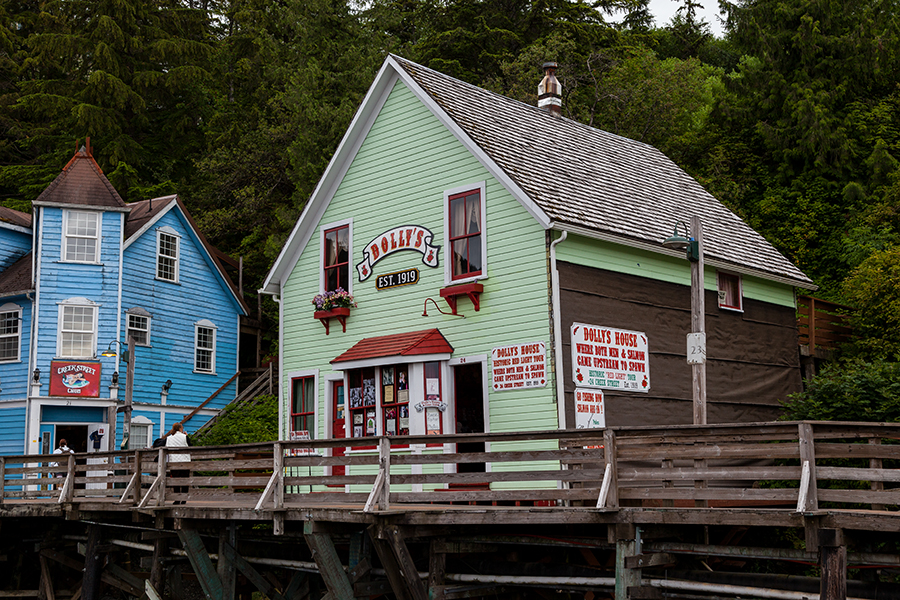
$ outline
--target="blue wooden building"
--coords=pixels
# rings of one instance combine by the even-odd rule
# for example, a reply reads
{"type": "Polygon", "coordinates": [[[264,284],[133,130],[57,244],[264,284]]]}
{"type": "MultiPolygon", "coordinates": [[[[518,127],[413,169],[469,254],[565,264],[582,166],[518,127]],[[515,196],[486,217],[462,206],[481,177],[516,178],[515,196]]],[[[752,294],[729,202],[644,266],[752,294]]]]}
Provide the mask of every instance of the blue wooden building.
{"type": "Polygon", "coordinates": [[[128,339],[134,339],[130,448],[146,447],[178,421],[195,412],[185,426],[190,433],[236,396],[241,316],[248,314],[245,303],[225,271],[225,257],[207,242],[179,198],[174,195],[126,204],[103,174],[87,146],[78,151],[56,179],[34,200],[32,215],[0,207],[0,454],[49,452],[63,437],[74,450],[92,452],[122,446],[123,406],[128,390],[128,339]]]}

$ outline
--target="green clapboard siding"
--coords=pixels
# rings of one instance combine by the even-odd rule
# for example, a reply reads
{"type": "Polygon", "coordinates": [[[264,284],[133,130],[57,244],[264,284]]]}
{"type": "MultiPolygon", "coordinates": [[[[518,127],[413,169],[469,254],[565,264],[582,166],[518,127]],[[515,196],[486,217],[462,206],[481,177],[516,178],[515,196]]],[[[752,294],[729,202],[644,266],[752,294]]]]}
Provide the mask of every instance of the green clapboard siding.
{"type": "MultiPolygon", "coordinates": [[[[566,240],[557,246],[557,259],[575,264],[690,286],[690,265],[686,260],[605,241],[597,240],[570,233],[566,240]]],[[[794,307],[794,292],[791,286],[751,276],[742,275],[743,297],[783,306],[794,307]]],[[[704,287],[708,290],[716,290],[716,269],[707,265],[704,271],[704,287]]]]}
{"type": "MultiPolygon", "coordinates": [[[[290,390],[287,376],[293,371],[312,369],[319,370],[319,437],[325,437],[325,374],[334,371],[328,362],[364,338],[438,328],[454,348],[454,356],[489,355],[493,347],[543,340],[550,354],[546,240],[544,230],[488,172],[414,96],[402,82],[397,82],[283,288],[284,391],[290,390]],[[433,298],[446,313],[450,308],[438,293],[444,285],[444,248],[437,270],[423,264],[419,253],[404,250],[379,261],[373,276],[361,284],[357,279],[354,265],[363,259],[362,248],[375,237],[394,227],[411,224],[425,226],[434,233],[436,244],[444,245],[443,191],[485,181],[486,225],[488,276],[485,280],[480,312],[476,312],[468,298],[459,300],[459,311],[465,318],[441,315],[429,301],[427,318],[422,315],[425,298],[433,298]],[[313,318],[312,297],[318,292],[321,226],[352,218],[351,288],[358,304],[347,321],[347,332],[342,334],[339,323],[331,323],[331,334],[326,337],[323,325],[313,318]],[[420,269],[420,281],[414,285],[379,291],[374,288],[377,275],[415,267],[420,269]]],[[[556,429],[557,417],[551,374],[547,387],[523,391],[490,393],[490,431],[556,429]]],[[[290,411],[286,397],[282,407],[287,424],[290,411]]]]}

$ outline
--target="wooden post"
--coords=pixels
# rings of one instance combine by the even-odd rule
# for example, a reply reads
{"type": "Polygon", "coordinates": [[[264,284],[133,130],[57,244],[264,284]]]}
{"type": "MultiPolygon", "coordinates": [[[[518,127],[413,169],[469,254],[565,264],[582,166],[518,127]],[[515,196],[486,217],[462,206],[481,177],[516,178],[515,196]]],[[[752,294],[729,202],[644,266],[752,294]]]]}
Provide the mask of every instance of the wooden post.
{"type": "Polygon", "coordinates": [[[126,450],[130,448],[130,436],[132,416],[132,401],[134,382],[135,342],[133,337],[129,336],[128,341],[126,373],[126,380],[125,399],[123,415],[123,435],[121,449],[126,450]]]}
{"type": "Polygon", "coordinates": [[[821,569],[820,588],[820,600],[847,600],[847,580],[846,576],[847,562],[846,546],[843,540],[842,530],[836,529],[820,529],[818,533],[819,545],[819,564],[821,569]]]}
{"type": "Polygon", "coordinates": [[[2,505],[4,500],[5,492],[5,477],[6,461],[5,457],[0,457],[0,505],[2,505]]]}
{"type": "MultiPolygon", "coordinates": [[[[883,462],[881,458],[870,458],[870,469],[883,469],[883,462]]],[[[870,481],[870,489],[873,491],[884,491],[884,485],[882,481],[870,481]]],[[[868,443],[871,445],[881,445],[881,438],[869,438],[868,443]]],[[[882,504],[872,504],[871,506],[872,510],[886,510],[886,505],[882,504]]]]}
{"type": "Polygon", "coordinates": [[[166,556],[168,547],[168,538],[160,536],[154,540],[154,548],[152,556],[152,563],[149,581],[155,590],[161,592],[165,587],[165,568],[163,564],[163,558],[166,556]]]}
{"type": "Polygon", "coordinates": [[[429,562],[428,592],[430,600],[442,600],[444,597],[443,589],[444,583],[444,576],[446,568],[446,554],[443,552],[438,552],[437,540],[432,540],[430,544],[429,562]]]}
{"type": "Polygon", "coordinates": [[[381,510],[389,510],[390,478],[390,440],[386,437],[382,437],[379,442],[379,469],[383,476],[383,483],[378,503],[381,510]]]}
{"type": "MultiPolygon", "coordinates": [[[[704,248],[702,236],[702,226],[699,216],[692,216],[691,221],[691,233],[698,245],[698,260],[691,263],[691,331],[695,333],[705,333],[705,301],[704,278],[704,248]]],[[[706,360],[699,364],[692,364],[693,424],[707,424],[706,372],[706,360]]]]}
{"type": "Polygon", "coordinates": [[[234,600],[235,596],[236,573],[234,562],[228,559],[228,555],[225,549],[226,546],[233,548],[237,546],[236,537],[236,525],[235,521],[230,521],[228,525],[220,530],[217,569],[218,574],[222,584],[223,593],[222,600],[234,600]]]}
{"type": "Polygon", "coordinates": [[[617,464],[616,449],[615,432],[608,428],[604,430],[604,453],[605,463],[611,467],[611,477],[605,504],[606,508],[619,508],[619,503],[617,481],[617,464]]]}
{"type": "Polygon", "coordinates": [[[82,596],[83,600],[99,600],[100,596],[101,576],[102,563],[99,549],[101,533],[100,526],[92,524],[88,526],[88,538],[86,546],[85,558],[84,575],[82,586],[82,596]]]}
{"type": "Polygon", "coordinates": [[[274,455],[273,459],[273,473],[276,477],[273,495],[274,512],[273,525],[273,533],[277,536],[283,535],[285,527],[284,522],[284,469],[283,465],[284,451],[282,444],[276,441],[273,448],[274,455]]]}
{"type": "Polygon", "coordinates": [[[636,527],[632,524],[615,524],[616,549],[615,564],[615,600],[629,600],[628,588],[636,588],[641,586],[641,569],[628,569],[625,564],[626,558],[633,556],[636,550],[636,527]]]}
{"type": "MultiPolygon", "coordinates": [[[[813,426],[809,423],[799,423],[799,440],[801,469],[805,468],[804,463],[808,464],[809,474],[809,481],[806,490],[806,501],[803,506],[798,506],[798,510],[805,511],[818,511],[816,465],[813,426]]],[[[801,496],[805,492],[801,488],[800,492],[801,496]]]]}
{"type": "Polygon", "coordinates": [[[397,560],[401,576],[403,577],[407,591],[413,600],[429,600],[425,587],[420,579],[412,557],[401,533],[397,526],[389,526],[383,530],[386,537],[397,560]]]}
{"type": "Polygon", "coordinates": [[[164,506],[166,494],[166,469],[167,453],[164,447],[158,448],[157,479],[159,483],[157,490],[157,506],[164,506]]]}
{"type": "Polygon", "coordinates": [[[390,584],[391,588],[398,600],[412,600],[412,597],[407,589],[396,558],[393,553],[389,544],[383,539],[379,535],[375,525],[371,525],[368,529],[371,540],[390,584]]]}

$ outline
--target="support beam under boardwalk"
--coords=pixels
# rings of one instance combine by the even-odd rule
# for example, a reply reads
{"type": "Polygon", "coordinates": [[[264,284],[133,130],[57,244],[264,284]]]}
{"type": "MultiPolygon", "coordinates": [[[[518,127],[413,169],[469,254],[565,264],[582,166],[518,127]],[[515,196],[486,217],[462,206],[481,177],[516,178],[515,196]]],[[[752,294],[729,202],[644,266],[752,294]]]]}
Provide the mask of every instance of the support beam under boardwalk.
{"type": "Polygon", "coordinates": [[[354,598],[353,589],[348,576],[344,570],[339,558],[330,534],[315,532],[315,523],[307,520],[304,524],[304,537],[312,553],[313,558],[327,587],[332,598],[341,600],[354,598]]]}

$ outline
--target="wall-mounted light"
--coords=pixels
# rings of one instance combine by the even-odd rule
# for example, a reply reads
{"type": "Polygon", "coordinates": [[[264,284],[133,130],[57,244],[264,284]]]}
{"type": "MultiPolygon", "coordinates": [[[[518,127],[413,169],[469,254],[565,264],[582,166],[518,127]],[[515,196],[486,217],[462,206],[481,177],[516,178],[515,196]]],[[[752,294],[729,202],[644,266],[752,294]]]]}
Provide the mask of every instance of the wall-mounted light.
{"type": "MultiPolygon", "coordinates": [[[[118,344],[119,348],[123,348],[127,351],[127,346],[121,342],[117,340],[112,340],[109,344],[107,349],[101,353],[101,357],[116,357],[119,355],[117,349],[113,349],[113,344],[118,344]]],[[[127,365],[128,361],[128,356],[127,352],[122,355],[123,360],[127,365]]]]}
{"type": "Polygon", "coordinates": [[[673,235],[665,239],[661,244],[665,247],[674,250],[686,250],[686,259],[691,262],[695,262],[699,261],[699,243],[690,233],[685,223],[680,221],[676,223],[673,235]],[[678,234],[678,223],[682,225],[685,235],[683,236],[678,234]]]}
{"type": "Polygon", "coordinates": [[[162,392],[167,394],[173,384],[172,379],[168,379],[162,386],[162,392]]]}
{"type": "Polygon", "coordinates": [[[40,382],[40,378],[41,372],[39,368],[35,368],[33,372],[33,376],[32,383],[35,384],[39,384],[40,382]]]}
{"type": "Polygon", "coordinates": [[[426,298],[424,302],[423,311],[423,317],[428,317],[427,310],[427,302],[430,301],[433,303],[435,308],[442,314],[450,316],[465,317],[464,315],[460,314],[449,313],[442,310],[434,299],[430,298],[426,298]]]}

